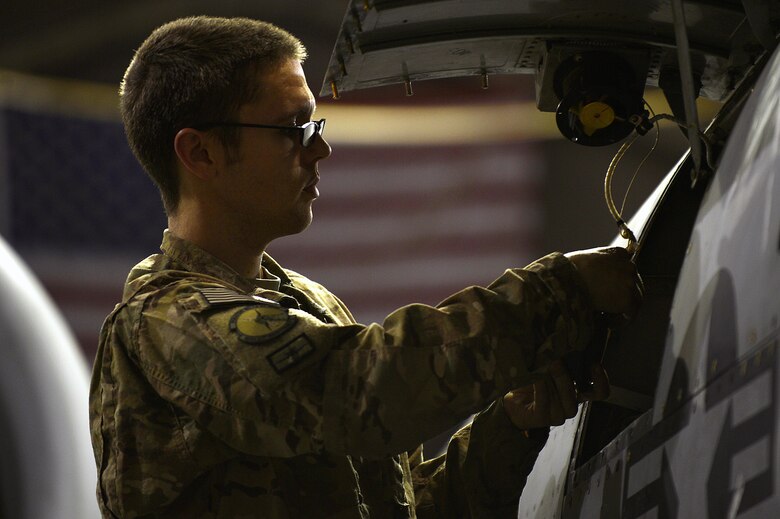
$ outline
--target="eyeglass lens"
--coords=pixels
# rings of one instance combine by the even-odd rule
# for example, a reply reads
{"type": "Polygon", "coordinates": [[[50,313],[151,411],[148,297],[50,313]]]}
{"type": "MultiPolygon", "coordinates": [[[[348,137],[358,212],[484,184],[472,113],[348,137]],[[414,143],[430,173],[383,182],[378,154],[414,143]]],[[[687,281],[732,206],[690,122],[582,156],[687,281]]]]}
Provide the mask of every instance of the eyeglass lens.
{"type": "Polygon", "coordinates": [[[324,120],[319,121],[312,121],[304,125],[303,126],[303,132],[302,145],[306,147],[310,146],[318,134],[321,135],[324,128],[324,120]]]}

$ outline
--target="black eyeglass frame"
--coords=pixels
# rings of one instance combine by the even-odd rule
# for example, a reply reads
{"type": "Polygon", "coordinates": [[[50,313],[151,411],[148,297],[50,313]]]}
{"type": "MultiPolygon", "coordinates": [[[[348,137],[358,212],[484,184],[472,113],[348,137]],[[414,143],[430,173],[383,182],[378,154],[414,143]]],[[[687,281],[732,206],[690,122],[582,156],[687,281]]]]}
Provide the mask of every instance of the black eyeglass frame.
{"type": "Polygon", "coordinates": [[[209,122],[193,125],[192,128],[203,131],[216,127],[235,127],[275,129],[293,131],[298,131],[300,135],[300,143],[305,148],[309,147],[314,141],[317,135],[322,136],[324,130],[326,119],[323,118],[317,121],[310,121],[301,125],[286,126],[235,122],[231,121],[217,122],[209,122]]]}

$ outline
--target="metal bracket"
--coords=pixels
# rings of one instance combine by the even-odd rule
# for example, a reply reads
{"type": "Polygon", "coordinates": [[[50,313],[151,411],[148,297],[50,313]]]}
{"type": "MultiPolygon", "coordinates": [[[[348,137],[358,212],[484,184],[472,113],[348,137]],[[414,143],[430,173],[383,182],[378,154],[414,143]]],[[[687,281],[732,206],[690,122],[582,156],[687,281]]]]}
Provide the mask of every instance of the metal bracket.
{"type": "Polygon", "coordinates": [[[701,139],[696,102],[697,92],[694,91],[694,84],[688,38],[683,6],[683,0],[672,0],[672,6],[676,44],[685,111],[686,127],[688,131],[688,137],[691,147],[691,154],[694,165],[692,172],[692,181],[694,185],[700,177],[702,172],[702,152],[703,144],[701,139]]]}

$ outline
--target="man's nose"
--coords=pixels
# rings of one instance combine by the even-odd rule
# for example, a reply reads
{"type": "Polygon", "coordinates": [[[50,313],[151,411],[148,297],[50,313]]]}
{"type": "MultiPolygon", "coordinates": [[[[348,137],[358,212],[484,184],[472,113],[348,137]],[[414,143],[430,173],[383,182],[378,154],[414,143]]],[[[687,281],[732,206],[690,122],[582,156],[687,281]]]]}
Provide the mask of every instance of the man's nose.
{"type": "Polygon", "coordinates": [[[320,133],[308,148],[304,148],[304,152],[315,162],[329,157],[332,151],[331,147],[322,135],[320,133]]]}

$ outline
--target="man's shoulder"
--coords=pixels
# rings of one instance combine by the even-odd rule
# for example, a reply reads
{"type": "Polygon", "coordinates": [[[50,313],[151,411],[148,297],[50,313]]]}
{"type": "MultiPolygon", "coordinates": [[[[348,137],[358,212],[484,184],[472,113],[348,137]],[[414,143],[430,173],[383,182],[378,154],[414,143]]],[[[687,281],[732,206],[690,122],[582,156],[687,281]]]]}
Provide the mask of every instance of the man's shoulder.
{"type": "Polygon", "coordinates": [[[125,283],[122,300],[117,306],[114,313],[133,320],[151,312],[155,314],[170,312],[173,306],[178,306],[184,309],[204,309],[217,302],[238,301],[249,296],[242,294],[239,289],[220,279],[202,273],[192,272],[182,268],[164,255],[158,254],[144,259],[132,268],[125,283]]]}
{"type": "Polygon", "coordinates": [[[235,305],[243,303],[262,304],[277,304],[272,300],[245,293],[238,288],[222,280],[207,275],[183,271],[172,270],[159,272],[148,276],[133,294],[127,299],[128,306],[135,306],[142,305],[147,312],[168,308],[175,305],[184,310],[198,311],[225,305],[235,305]]]}

